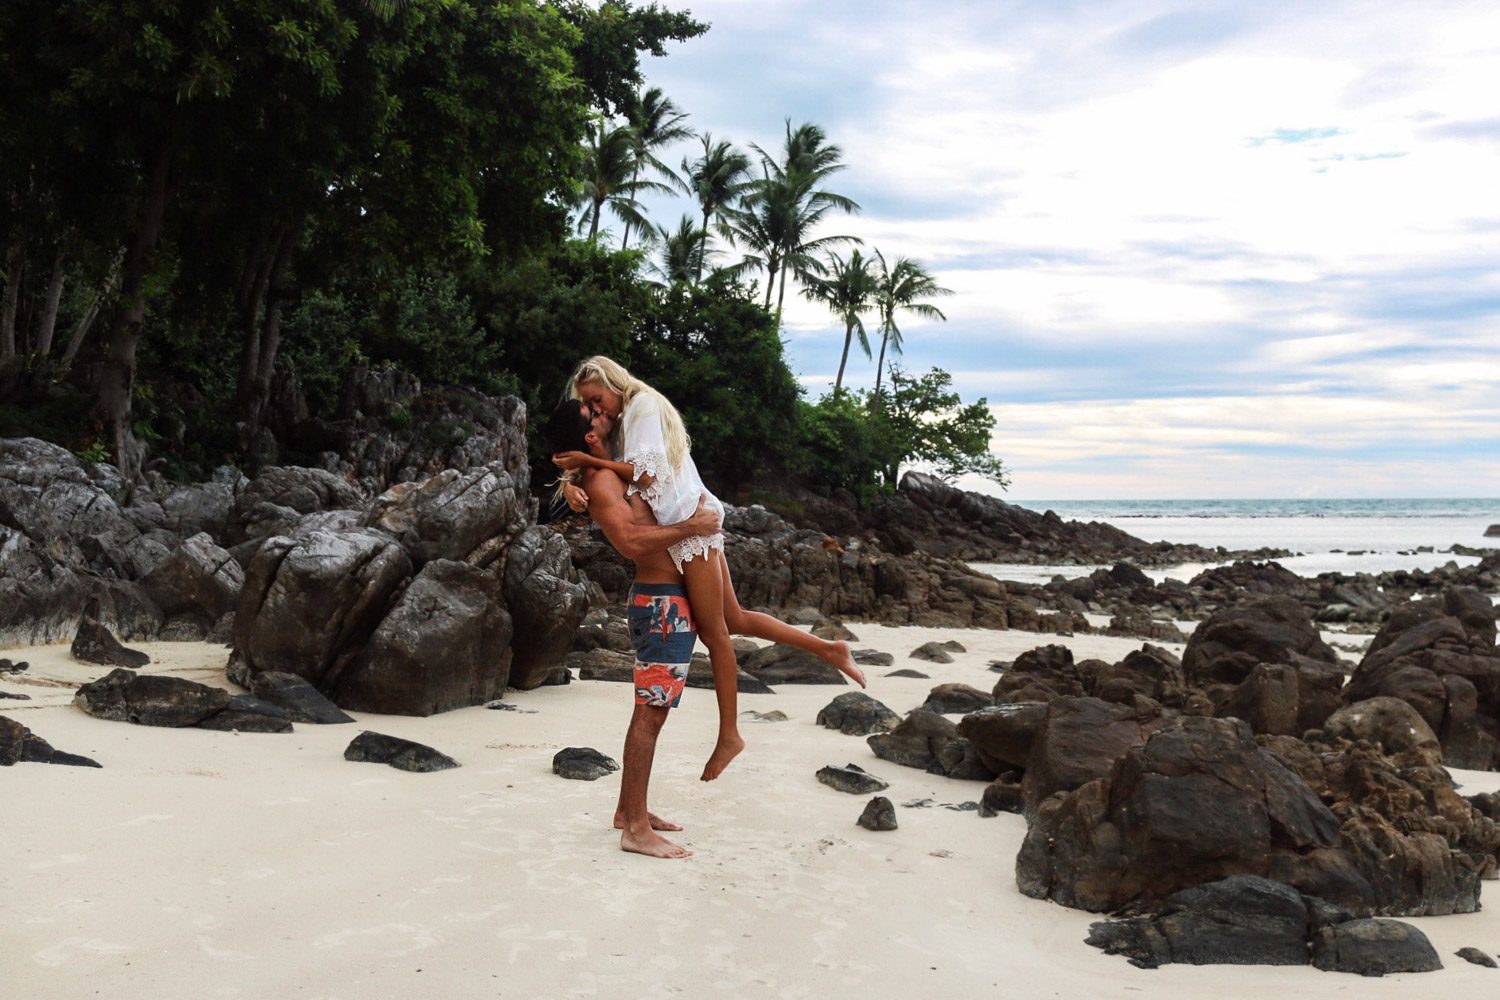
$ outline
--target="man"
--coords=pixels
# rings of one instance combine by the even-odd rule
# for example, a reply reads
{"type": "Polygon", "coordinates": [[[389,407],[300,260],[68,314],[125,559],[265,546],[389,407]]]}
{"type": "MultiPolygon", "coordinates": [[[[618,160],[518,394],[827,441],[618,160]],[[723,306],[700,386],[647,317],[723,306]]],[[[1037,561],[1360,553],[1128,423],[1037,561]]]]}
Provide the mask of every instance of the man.
{"type": "MultiPolygon", "coordinates": [[[[640,496],[626,498],[625,485],[614,473],[590,469],[583,471],[589,513],[611,544],[635,565],[635,578],[627,604],[631,637],[636,650],[635,707],[626,736],[620,795],[615,816],[623,850],[663,858],[685,858],[692,853],[662,836],[660,832],[682,829],[648,812],[647,791],[658,736],[670,709],[679,704],[696,637],[683,579],[665,550],[670,546],[692,535],[711,535],[719,530],[719,516],[702,506],[688,522],[660,527],[640,496]]],[[[545,431],[552,452],[582,450],[608,459],[609,417],[594,414],[580,400],[561,403],[545,431]]]]}

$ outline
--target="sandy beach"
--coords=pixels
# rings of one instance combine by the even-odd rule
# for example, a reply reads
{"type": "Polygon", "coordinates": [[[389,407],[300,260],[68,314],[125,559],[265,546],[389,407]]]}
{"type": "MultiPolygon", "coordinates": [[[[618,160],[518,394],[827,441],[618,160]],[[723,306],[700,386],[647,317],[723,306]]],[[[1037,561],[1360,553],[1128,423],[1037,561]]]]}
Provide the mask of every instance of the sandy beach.
{"type": "MultiPolygon", "coordinates": [[[[789,721],[743,724],[749,748],[715,784],[696,780],[715,733],[711,691],[690,689],[663,732],[652,783],[652,808],[688,828],[679,838],[696,856],[672,863],[622,853],[610,825],[619,775],[588,783],[553,776],[550,758],[564,746],[592,746],[618,758],[631,695],[625,685],[592,681],[505,695],[514,712],[471,708],[429,718],[359,715],[356,726],[299,726],[289,736],[146,728],[93,719],[71,705],[72,688],[107,671],[73,662],[65,645],[0,651],[32,667],[0,688],[32,696],[0,707],[59,749],[96,758],[103,770],[24,764],[0,771],[7,809],[7,858],[0,872],[6,915],[0,934],[7,995],[19,997],[608,997],[1193,996],[1408,996],[1413,988],[1448,996],[1477,995],[1500,975],[1453,957],[1466,944],[1493,952],[1500,937],[1498,912],[1417,920],[1445,962],[1443,971],[1372,980],[1296,967],[1169,967],[1147,972],[1083,944],[1094,915],[1023,897],[1012,869],[1025,820],[943,808],[976,800],[982,787],[879,761],[861,739],[818,727],[813,719],[839,688],[786,685],[773,695],[741,696],[741,709],[785,712],[789,721]],[[361,728],[422,741],[459,759],[462,768],[426,775],[343,761],[342,750],[361,728]],[[901,828],[878,834],[854,825],[866,799],[837,792],[814,780],[819,766],[854,762],[888,781],[901,828]]],[[[1092,635],[1058,639],[1022,632],[852,625],[861,646],[894,653],[895,666],[872,670],[870,693],[900,713],[922,703],[931,685],[950,680],[990,688],[988,664],[1048,641],[1067,641],[1076,655],[1117,659],[1140,642],[1092,635]],[[930,639],[957,639],[968,648],[949,666],[909,660],[908,652],[930,639]],[[903,666],[923,670],[931,680],[881,676],[903,666]]],[[[149,669],[223,685],[224,647],[151,642],[149,669]]],[[[1465,792],[1500,788],[1500,774],[1456,772],[1465,792]]]]}

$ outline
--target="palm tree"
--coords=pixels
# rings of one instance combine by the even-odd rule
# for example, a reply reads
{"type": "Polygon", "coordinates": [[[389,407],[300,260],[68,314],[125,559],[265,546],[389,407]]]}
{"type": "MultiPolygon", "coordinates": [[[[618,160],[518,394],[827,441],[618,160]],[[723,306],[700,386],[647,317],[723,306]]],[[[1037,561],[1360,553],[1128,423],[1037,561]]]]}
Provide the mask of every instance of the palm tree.
{"type": "Polygon", "coordinates": [[[936,306],[918,299],[953,294],[951,290],[938,285],[935,279],[919,261],[905,257],[897,257],[890,267],[882,253],[877,250],[876,255],[879,261],[880,273],[876,280],[875,299],[881,321],[882,343],[877,368],[877,377],[871,403],[872,409],[879,406],[881,381],[886,350],[888,345],[894,353],[901,354],[902,344],[901,332],[896,322],[896,313],[901,309],[924,318],[946,320],[945,316],[936,306]]]}
{"type": "MultiPolygon", "coordinates": [[[[633,140],[634,169],[632,173],[632,183],[638,182],[642,165],[651,167],[675,185],[680,187],[682,182],[669,166],[656,157],[654,151],[664,146],[694,136],[693,131],[684,124],[687,118],[659,88],[653,86],[640,96],[628,113],[633,140]]],[[[630,235],[631,221],[627,219],[621,249],[627,246],[630,235]]]]}
{"type": "Polygon", "coordinates": [[[701,273],[707,258],[717,253],[708,249],[692,215],[683,214],[675,231],[669,230],[664,226],[656,226],[656,241],[660,249],[658,259],[647,264],[649,270],[668,284],[694,282],[701,273]]]}
{"type": "Polygon", "coordinates": [[[645,218],[636,196],[645,191],[671,191],[665,184],[639,178],[634,151],[635,138],[629,126],[609,128],[601,118],[587,136],[585,175],[576,189],[575,203],[584,206],[578,223],[581,230],[587,222],[589,241],[597,238],[603,207],[607,204],[615,215],[628,224],[645,225],[645,218]]]}
{"type": "Polygon", "coordinates": [[[774,211],[778,212],[776,268],[769,268],[766,303],[769,308],[771,286],[779,281],[778,311],[783,305],[788,270],[801,281],[821,268],[814,256],[817,250],[836,242],[859,242],[850,237],[811,238],[811,232],[827,212],[835,208],[853,214],[861,207],[849,197],[818,187],[829,175],[844,169],[841,147],[828,143],[822,128],[812,123],[803,123],[794,130],[787,118],[781,162],[777,161],[757,146],[752,146],[762,158],[764,178],[756,183],[750,199],[763,198],[771,202],[774,211]]]}
{"type": "Polygon", "coordinates": [[[701,265],[708,255],[706,245],[711,224],[717,222],[722,226],[725,213],[746,188],[751,164],[748,156],[725,141],[714,142],[710,134],[700,135],[704,154],[691,162],[684,156],[681,166],[684,189],[697,199],[702,213],[701,241],[704,245],[701,251],[700,268],[694,277],[695,281],[701,279],[701,265]]]}
{"type": "Polygon", "coordinates": [[[868,359],[872,354],[862,315],[872,306],[875,289],[875,276],[870,269],[874,262],[854,249],[846,262],[834,252],[827,253],[823,276],[813,276],[804,280],[803,295],[813,301],[822,303],[845,322],[846,333],[834,390],[837,395],[841,390],[848,355],[854,335],[858,333],[858,342],[868,359]]]}

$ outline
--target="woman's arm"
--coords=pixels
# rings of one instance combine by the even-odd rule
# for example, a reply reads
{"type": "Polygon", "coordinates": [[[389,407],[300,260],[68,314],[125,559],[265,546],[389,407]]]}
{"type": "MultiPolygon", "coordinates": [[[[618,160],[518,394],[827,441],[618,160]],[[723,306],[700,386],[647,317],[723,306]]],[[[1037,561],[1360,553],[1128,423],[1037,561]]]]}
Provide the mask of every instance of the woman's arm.
{"type": "Polygon", "coordinates": [[[648,474],[643,474],[637,479],[633,466],[627,463],[608,460],[582,452],[570,451],[553,455],[553,463],[566,471],[586,467],[604,470],[615,474],[626,483],[634,482],[643,487],[649,487],[655,479],[648,474]]]}

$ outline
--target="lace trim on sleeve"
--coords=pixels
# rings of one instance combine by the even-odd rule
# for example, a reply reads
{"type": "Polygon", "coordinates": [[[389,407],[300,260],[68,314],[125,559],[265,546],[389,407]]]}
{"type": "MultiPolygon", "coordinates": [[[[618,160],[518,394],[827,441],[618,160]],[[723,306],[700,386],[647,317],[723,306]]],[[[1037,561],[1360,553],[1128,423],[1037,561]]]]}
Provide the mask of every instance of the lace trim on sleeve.
{"type": "Polygon", "coordinates": [[[636,479],[627,486],[627,496],[639,494],[649,503],[653,503],[662,498],[665,490],[664,481],[670,467],[664,451],[653,449],[639,449],[634,454],[626,455],[623,460],[632,466],[636,479]],[[650,486],[642,487],[638,485],[638,480],[648,474],[653,480],[650,486]]]}

